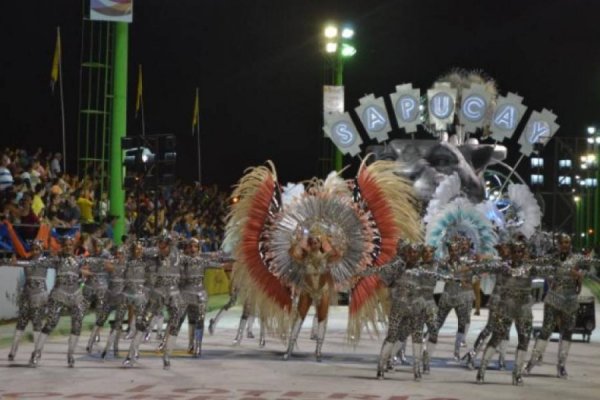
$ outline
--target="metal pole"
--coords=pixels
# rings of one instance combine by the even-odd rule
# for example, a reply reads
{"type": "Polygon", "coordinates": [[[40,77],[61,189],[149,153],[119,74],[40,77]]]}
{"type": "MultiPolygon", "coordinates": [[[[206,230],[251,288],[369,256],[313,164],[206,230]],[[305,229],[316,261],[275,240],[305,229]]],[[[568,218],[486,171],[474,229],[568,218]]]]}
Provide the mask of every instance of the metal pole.
{"type": "Polygon", "coordinates": [[[514,167],[513,166],[510,172],[505,181],[499,190],[500,195],[503,191],[503,190],[510,181],[510,177],[511,178],[514,173],[515,175],[516,170],[520,163],[523,159],[524,158],[524,154],[521,154],[521,155],[514,167]]]}
{"type": "MultiPolygon", "coordinates": [[[[595,170],[596,185],[594,188],[594,193],[593,208],[594,212],[593,219],[593,234],[592,249],[595,250],[598,245],[598,238],[600,226],[600,213],[599,209],[600,203],[600,187],[597,185],[600,180],[600,152],[597,147],[595,143],[596,149],[595,153],[596,157],[595,170]]],[[[599,136],[595,136],[594,139],[595,139],[599,136]]]]}
{"type": "MultiPolygon", "coordinates": [[[[63,85],[62,59],[62,41],[60,41],[60,45],[58,61],[59,71],[59,84],[61,107],[61,112],[62,134],[62,142],[63,164],[63,173],[67,172],[66,171],[66,162],[67,158],[66,147],[66,136],[65,113],[63,85]]],[[[57,34],[60,39],[60,27],[57,27],[57,34]]]]}
{"type": "Polygon", "coordinates": [[[124,22],[115,22],[116,31],[115,40],[113,78],[113,96],[111,151],[110,166],[110,213],[118,218],[114,230],[113,238],[116,245],[121,244],[125,226],[124,191],[122,187],[123,179],[122,154],[121,139],[126,135],[127,123],[127,77],[128,55],[128,24],[124,22]]]}

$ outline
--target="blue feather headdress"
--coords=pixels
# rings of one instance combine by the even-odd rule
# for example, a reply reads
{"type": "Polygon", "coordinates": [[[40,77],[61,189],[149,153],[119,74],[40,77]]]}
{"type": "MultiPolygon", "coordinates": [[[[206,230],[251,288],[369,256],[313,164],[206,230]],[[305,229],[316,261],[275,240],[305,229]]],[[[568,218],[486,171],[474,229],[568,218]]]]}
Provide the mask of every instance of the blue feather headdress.
{"type": "Polygon", "coordinates": [[[441,260],[447,256],[447,250],[446,245],[453,237],[460,236],[466,237],[471,241],[475,252],[479,254],[496,255],[496,251],[494,247],[497,242],[497,236],[491,223],[481,211],[466,198],[459,197],[439,209],[437,213],[431,217],[426,228],[426,243],[436,248],[436,257],[441,260]]]}

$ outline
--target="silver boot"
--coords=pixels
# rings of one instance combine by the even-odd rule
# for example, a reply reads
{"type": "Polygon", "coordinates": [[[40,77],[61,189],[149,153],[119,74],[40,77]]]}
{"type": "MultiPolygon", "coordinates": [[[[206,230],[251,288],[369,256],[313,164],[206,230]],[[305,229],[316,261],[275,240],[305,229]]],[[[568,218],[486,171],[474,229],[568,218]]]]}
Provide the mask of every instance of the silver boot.
{"type": "Polygon", "coordinates": [[[288,360],[290,357],[296,344],[298,336],[302,326],[303,320],[299,318],[297,318],[294,323],[294,324],[290,333],[290,337],[288,339],[288,347],[286,352],[283,356],[284,360],[288,360]]]}
{"type": "Polygon", "coordinates": [[[143,333],[145,332],[137,331],[131,342],[128,354],[122,364],[123,367],[132,367],[134,363],[138,356],[138,349],[140,344],[144,338],[145,334],[143,333]]]}
{"type": "Polygon", "coordinates": [[[465,324],[465,330],[460,344],[462,348],[463,347],[466,347],[466,338],[470,328],[470,323],[466,323],[468,324],[465,324]]]}
{"type": "Polygon", "coordinates": [[[256,318],[252,315],[251,314],[248,318],[248,320],[246,330],[246,337],[250,339],[254,339],[255,337],[253,333],[253,327],[255,319],[256,318]]]}
{"type": "Polygon", "coordinates": [[[454,349],[454,353],[453,353],[455,361],[459,361],[461,360],[460,353],[460,349],[462,345],[464,342],[465,334],[463,333],[457,333],[456,335],[454,349]]]}
{"type": "Polygon", "coordinates": [[[394,343],[394,347],[392,349],[391,355],[387,360],[385,368],[386,372],[391,371],[393,371],[399,360],[399,354],[404,344],[404,342],[398,341],[394,343]]]}
{"type": "Polygon", "coordinates": [[[509,340],[502,340],[499,346],[498,351],[499,355],[498,362],[498,369],[501,370],[505,370],[506,368],[506,360],[505,362],[506,356],[506,352],[508,345],[509,340]]]}
{"type": "Polygon", "coordinates": [[[562,337],[559,344],[558,356],[557,373],[557,377],[565,379],[569,376],[566,370],[566,363],[571,344],[571,341],[567,340],[563,340],[562,337]]]}
{"type": "Polygon", "coordinates": [[[382,345],[379,358],[377,372],[377,378],[381,380],[384,379],[385,367],[389,358],[391,357],[394,345],[395,344],[386,340],[382,345]]]}
{"type": "Polygon", "coordinates": [[[485,349],[482,357],[476,378],[476,382],[480,384],[484,383],[486,370],[490,360],[496,351],[496,348],[488,345],[485,349]]]}
{"type": "Polygon", "coordinates": [[[323,345],[325,333],[326,331],[326,320],[318,322],[317,333],[316,346],[316,350],[315,354],[317,363],[322,361],[322,355],[321,350],[323,345]]]}
{"type": "Polygon", "coordinates": [[[549,341],[545,340],[537,339],[533,348],[530,359],[525,368],[523,372],[524,375],[528,375],[535,365],[540,365],[543,359],[543,355],[547,346],[548,342],[549,341]]]}
{"type": "Polygon", "coordinates": [[[317,315],[315,314],[313,317],[311,329],[311,334],[310,339],[313,340],[317,340],[318,336],[318,326],[319,324],[317,315]]]}
{"type": "Polygon", "coordinates": [[[116,335],[116,330],[112,328],[107,339],[107,341],[104,349],[101,354],[101,358],[104,360],[109,350],[115,339],[116,335]]]}
{"type": "Polygon", "coordinates": [[[23,330],[15,330],[15,331],[12,344],[11,349],[8,356],[8,360],[10,361],[14,361],[18,348],[19,343],[22,336],[23,336],[24,332],[23,330]]]}
{"type": "Polygon", "coordinates": [[[426,347],[423,352],[423,374],[429,374],[430,372],[430,366],[431,360],[437,344],[428,341],[426,345],[426,347]]]}
{"type": "Polygon", "coordinates": [[[194,350],[195,340],[194,342],[195,334],[196,324],[192,323],[188,323],[188,354],[193,354],[194,350]]]}
{"type": "Polygon", "coordinates": [[[515,363],[513,367],[512,376],[512,384],[516,386],[522,386],[523,384],[522,372],[525,363],[526,351],[521,350],[517,349],[515,357],[515,363]]]}
{"type": "Polygon", "coordinates": [[[29,365],[32,367],[36,367],[39,363],[39,359],[41,358],[41,354],[45,343],[49,335],[42,333],[41,332],[35,344],[35,347],[33,352],[32,353],[29,365]]]}
{"type": "Polygon", "coordinates": [[[101,327],[95,325],[92,329],[86,348],[87,354],[91,354],[93,350],[93,347],[96,341],[96,337],[97,337],[100,331],[101,327]]]}
{"type": "Polygon", "coordinates": [[[402,365],[410,365],[410,363],[407,358],[406,355],[406,341],[402,341],[404,342],[400,342],[400,347],[397,353],[397,355],[398,359],[402,365]]]}
{"type": "Polygon", "coordinates": [[[265,325],[264,320],[261,319],[260,323],[259,346],[261,348],[265,347],[266,343],[265,336],[265,325]]]}
{"type": "Polygon", "coordinates": [[[170,359],[171,355],[176,343],[177,337],[176,335],[170,335],[166,338],[166,342],[163,355],[163,368],[165,369],[169,369],[171,364],[170,359]]]}
{"type": "Polygon", "coordinates": [[[67,356],[68,366],[73,369],[75,362],[74,355],[79,338],[79,335],[75,335],[71,334],[69,337],[68,342],[68,351],[67,356]]]}
{"type": "Polygon", "coordinates": [[[413,342],[413,367],[414,377],[415,381],[420,381],[422,377],[421,372],[421,364],[422,352],[423,344],[421,343],[417,343],[413,342]]]}
{"type": "Polygon", "coordinates": [[[247,318],[241,318],[240,321],[235,339],[233,341],[233,345],[238,347],[241,343],[243,338],[244,332],[247,322],[247,318]]]}

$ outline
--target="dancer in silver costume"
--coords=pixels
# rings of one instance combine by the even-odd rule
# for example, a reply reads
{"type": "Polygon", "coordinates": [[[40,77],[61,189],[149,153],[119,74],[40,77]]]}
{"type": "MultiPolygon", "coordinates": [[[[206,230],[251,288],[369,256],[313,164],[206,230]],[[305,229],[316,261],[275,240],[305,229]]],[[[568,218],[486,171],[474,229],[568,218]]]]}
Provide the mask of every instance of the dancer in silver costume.
{"type": "Polygon", "coordinates": [[[421,364],[423,351],[423,329],[430,310],[426,298],[433,295],[433,288],[430,295],[423,296],[422,282],[426,282],[426,286],[430,288],[431,283],[439,279],[446,280],[454,280],[452,276],[441,274],[428,268],[422,268],[419,262],[420,254],[420,248],[413,244],[404,243],[399,245],[397,258],[391,263],[377,270],[382,281],[390,288],[391,306],[387,336],[382,346],[378,366],[377,377],[383,380],[385,366],[402,336],[404,331],[409,333],[404,336],[404,342],[409,334],[412,338],[413,350],[413,367],[414,379],[418,381],[422,378],[421,364]]]}
{"type": "MultiPolygon", "coordinates": [[[[492,333],[494,329],[493,324],[497,321],[497,317],[495,316],[496,310],[502,300],[500,296],[501,288],[504,277],[504,274],[497,274],[495,278],[494,288],[487,304],[489,311],[488,320],[484,328],[480,333],[477,338],[472,349],[466,353],[463,358],[466,362],[467,369],[475,369],[475,360],[479,353],[483,349],[487,339],[492,333]]],[[[506,369],[505,356],[506,349],[508,342],[509,330],[506,336],[499,345],[498,349],[499,353],[498,366],[500,370],[506,369]]],[[[506,262],[510,261],[510,244],[504,241],[496,246],[500,260],[506,262]]]]}
{"type": "Polygon", "coordinates": [[[471,270],[472,262],[463,257],[461,253],[464,247],[463,243],[465,239],[455,235],[447,244],[448,256],[445,261],[440,262],[440,270],[448,274],[453,275],[461,280],[445,282],[444,291],[440,298],[438,306],[438,317],[437,322],[431,331],[429,331],[428,355],[431,357],[437,344],[439,331],[443,325],[450,311],[454,309],[458,319],[458,328],[455,340],[454,351],[454,358],[460,361],[460,348],[465,339],[470,321],[471,310],[474,297],[471,282],[471,270]]]}
{"type": "MultiPolygon", "coordinates": [[[[142,241],[136,241],[131,243],[129,256],[126,262],[126,266],[124,276],[124,285],[122,293],[122,300],[116,311],[115,322],[112,328],[104,350],[101,356],[104,358],[109,350],[113,339],[115,344],[115,356],[117,356],[118,348],[118,338],[121,334],[122,320],[127,309],[132,309],[135,316],[135,324],[141,335],[134,335],[134,339],[141,340],[144,326],[143,321],[144,311],[148,298],[148,293],[145,284],[149,268],[148,263],[143,256],[144,249],[142,241]]],[[[137,355],[139,344],[136,340],[132,340],[127,358],[124,363],[125,366],[130,366],[137,355]]],[[[130,330],[135,330],[132,325],[130,330]]]]}
{"type": "Polygon", "coordinates": [[[36,342],[30,361],[31,366],[37,366],[46,340],[59,321],[63,308],[69,309],[71,314],[71,332],[68,342],[68,349],[67,358],[69,367],[74,367],[74,352],[82,329],[82,321],[89,304],[82,293],[81,287],[82,277],[92,275],[85,264],[86,260],[74,256],[74,239],[69,237],[64,237],[61,243],[62,247],[60,256],[51,258],[52,267],[57,270],[55,285],[50,294],[47,306],[47,315],[46,322],[36,342]]]}
{"type": "MultiPolygon", "coordinates": [[[[395,345],[400,339],[401,333],[401,329],[408,321],[406,317],[413,317],[412,303],[414,291],[410,290],[411,282],[405,276],[405,270],[416,267],[417,258],[415,249],[411,244],[400,241],[397,247],[397,256],[392,262],[377,269],[369,270],[365,273],[377,273],[386,286],[390,289],[390,297],[391,305],[388,322],[388,331],[380,352],[377,370],[377,377],[383,380],[387,363],[392,354],[395,345]]],[[[417,379],[417,374],[415,370],[415,379],[417,379]]]]}
{"type": "Polygon", "coordinates": [[[42,328],[45,309],[48,297],[46,282],[47,269],[51,266],[50,259],[42,256],[43,245],[42,242],[35,240],[31,247],[31,254],[29,260],[14,260],[11,264],[14,266],[20,266],[24,267],[25,279],[24,285],[19,294],[18,301],[18,313],[16,327],[11,348],[8,357],[8,361],[14,361],[18,348],[19,343],[29,322],[32,321],[34,342],[36,341],[42,328]]]}
{"type": "MultiPolygon", "coordinates": [[[[98,313],[95,325],[90,335],[87,348],[88,353],[91,353],[95,342],[95,339],[99,332],[106,322],[111,311],[115,311],[115,320],[114,324],[118,324],[122,323],[123,316],[118,313],[124,314],[122,293],[125,283],[124,278],[126,266],[126,256],[123,247],[117,247],[115,250],[114,259],[106,261],[106,268],[108,272],[109,283],[102,310],[98,313]]],[[[114,356],[118,357],[118,352],[119,336],[108,336],[107,345],[114,344],[114,356]]],[[[111,329],[111,335],[115,331],[114,326],[111,329]]],[[[102,357],[105,358],[105,350],[102,357]]]]}
{"type": "Polygon", "coordinates": [[[86,281],[83,290],[83,295],[89,305],[95,307],[96,313],[96,324],[91,333],[86,349],[88,353],[92,352],[94,343],[99,340],[100,331],[106,320],[100,321],[102,318],[108,292],[109,279],[108,274],[108,265],[109,255],[108,251],[104,249],[103,243],[97,237],[91,240],[91,255],[85,259],[92,274],[86,281]],[[98,326],[99,322],[103,323],[98,326]]]}
{"type": "MultiPolygon", "coordinates": [[[[422,299],[422,311],[424,314],[425,325],[429,331],[432,331],[437,321],[437,305],[434,298],[434,292],[437,281],[436,273],[438,268],[437,263],[434,259],[435,249],[431,246],[425,245],[421,245],[419,249],[421,258],[418,269],[425,272],[411,278],[417,282],[419,291],[419,298],[422,299]]],[[[388,362],[387,370],[391,370],[398,360],[403,365],[411,365],[406,356],[406,341],[411,332],[403,327],[401,331],[400,341],[396,343],[393,353],[397,355],[388,362]],[[398,352],[395,348],[399,348],[398,352]]],[[[426,346],[424,346],[422,364],[424,374],[430,373],[430,361],[426,346]]]]}
{"type": "MultiPolygon", "coordinates": [[[[166,307],[169,313],[169,329],[164,348],[163,357],[163,365],[165,369],[170,368],[170,356],[176,344],[178,323],[181,316],[183,301],[179,287],[180,285],[181,272],[180,255],[175,247],[171,238],[167,236],[162,236],[158,241],[158,254],[151,262],[155,263],[150,267],[154,270],[155,276],[154,286],[144,312],[144,316],[133,340],[131,346],[134,346],[133,352],[135,354],[137,348],[150,324],[152,317],[165,307],[166,307]]],[[[123,366],[128,367],[132,365],[132,359],[129,355],[123,363],[123,366]]],[[[130,356],[132,352],[130,347],[130,356]]]]}
{"type": "Polygon", "coordinates": [[[537,338],[528,363],[525,369],[526,374],[530,372],[534,366],[540,364],[551,334],[556,326],[560,326],[560,337],[557,368],[557,378],[567,378],[566,363],[571,344],[571,338],[575,324],[578,307],[578,295],[581,289],[584,274],[582,270],[592,261],[571,253],[571,238],[565,234],[561,234],[558,239],[558,255],[549,261],[557,268],[550,281],[550,288],[544,300],[544,316],[542,330],[537,338]]]}
{"type": "Polygon", "coordinates": [[[503,282],[500,288],[499,297],[503,300],[497,306],[494,315],[495,319],[492,323],[492,336],[484,351],[476,378],[478,383],[483,383],[487,366],[496,349],[505,337],[513,321],[516,327],[518,338],[518,342],[512,374],[512,385],[523,385],[522,372],[532,329],[532,310],[533,300],[531,294],[531,281],[532,277],[546,276],[553,272],[553,267],[545,266],[538,262],[525,261],[527,257],[525,243],[517,240],[511,244],[511,259],[509,263],[501,263],[506,265],[503,282]]]}
{"type": "MultiPolygon", "coordinates": [[[[425,273],[420,275],[419,283],[420,285],[420,294],[424,301],[425,324],[429,333],[436,330],[436,325],[438,321],[438,308],[434,298],[434,292],[437,281],[438,264],[434,259],[435,248],[426,244],[421,247],[421,259],[420,268],[431,273],[425,273]]],[[[428,342],[424,346],[422,359],[423,367],[423,374],[430,374],[430,364],[431,358],[430,356],[434,351],[435,346],[428,342]]]]}
{"type": "MultiPolygon", "coordinates": [[[[208,295],[204,287],[204,277],[206,268],[220,268],[219,260],[222,260],[222,254],[214,252],[208,253],[200,253],[200,243],[197,239],[193,238],[188,241],[185,250],[185,254],[181,256],[181,291],[183,300],[181,317],[178,324],[177,331],[178,333],[187,313],[188,320],[188,333],[189,337],[188,352],[197,358],[201,355],[202,342],[204,331],[204,323],[208,299],[208,295]]],[[[171,331],[170,325],[167,330],[171,331]]]]}

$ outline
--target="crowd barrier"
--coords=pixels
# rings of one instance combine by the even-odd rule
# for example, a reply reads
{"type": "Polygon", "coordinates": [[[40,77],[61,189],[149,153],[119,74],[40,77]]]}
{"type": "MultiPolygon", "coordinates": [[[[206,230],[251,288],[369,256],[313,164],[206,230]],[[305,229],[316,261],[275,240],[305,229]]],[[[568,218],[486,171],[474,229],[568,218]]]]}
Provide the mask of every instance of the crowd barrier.
{"type": "Polygon", "coordinates": [[[3,221],[0,225],[0,250],[6,253],[13,253],[21,258],[25,258],[29,257],[30,243],[27,241],[33,239],[41,241],[45,249],[56,252],[60,249],[60,240],[62,236],[78,237],[80,233],[80,226],[66,228],[58,227],[60,228],[52,227],[48,224],[32,225],[28,225],[22,224],[18,225],[14,225],[7,221],[3,221]],[[28,233],[26,239],[16,231],[21,230],[28,233]]]}

